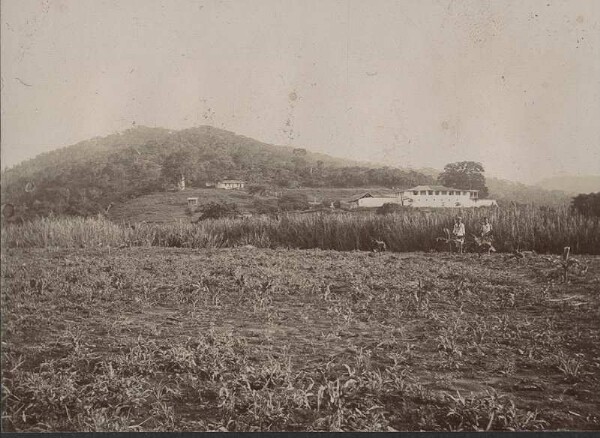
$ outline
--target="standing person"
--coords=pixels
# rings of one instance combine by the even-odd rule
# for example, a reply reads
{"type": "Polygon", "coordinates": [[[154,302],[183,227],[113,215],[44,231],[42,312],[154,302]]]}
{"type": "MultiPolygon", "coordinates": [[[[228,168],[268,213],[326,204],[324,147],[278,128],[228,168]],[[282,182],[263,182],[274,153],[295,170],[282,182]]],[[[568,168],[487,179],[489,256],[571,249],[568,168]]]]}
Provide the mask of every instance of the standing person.
{"type": "Polygon", "coordinates": [[[456,217],[453,230],[453,236],[455,241],[458,248],[458,253],[463,253],[463,248],[465,240],[465,226],[463,222],[461,217],[456,217]]]}
{"type": "Polygon", "coordinates": [[[482,221],[481,230],[481,236],[482,238],[491,237],[492,227],[492,226],[487,217],[484,217],[482,221]]]}
{"type": "Polygon", "coordinates": [[[488,253],[497,252],[493,246],[492,242],[493,238],[492,233],[492,226],[487,217],[484,217],[482,221],[481,228],[481,244],[488,248],[488,253]]]}

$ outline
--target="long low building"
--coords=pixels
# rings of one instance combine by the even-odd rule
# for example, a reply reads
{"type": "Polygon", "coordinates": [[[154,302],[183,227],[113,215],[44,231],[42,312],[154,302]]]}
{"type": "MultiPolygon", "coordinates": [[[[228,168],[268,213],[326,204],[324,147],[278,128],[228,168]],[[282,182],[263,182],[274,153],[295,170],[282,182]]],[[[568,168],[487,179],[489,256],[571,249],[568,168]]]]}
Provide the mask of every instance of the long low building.
{"type": "Polygon", "coordinates": [[[244,181],[236,180],[221,180],[223,181],[218,181],[216,184],[216,188],[219,189],[225,189],[229,190],[242,189],[246,186],[244,181]]]}
{"type": "Polygon", "coordinates": [[[420,185],[404,191],[399,195],[402,199],[402,205],[417,207],[472,207],[497,206],[496,200],[478,198],[479,190],[470,190],[451,188],[443,186],[431,185],[420,185]]]}
{"type": "Polygon", "coordinates": [[[472,190],[458,189],[441,186],[437,186],[422,185],[405,190],[399,193],[395,196],[385,197],[374,196],[370,193],[366,193],[348,201],[350,208],[375,208],[380,207],[387,203],[396,204],[418,208],[428,207],[433,208],[466,207],[484,207],[497,206],[496,200],[488,199],[479,199],[477,190],[472,190]]]}

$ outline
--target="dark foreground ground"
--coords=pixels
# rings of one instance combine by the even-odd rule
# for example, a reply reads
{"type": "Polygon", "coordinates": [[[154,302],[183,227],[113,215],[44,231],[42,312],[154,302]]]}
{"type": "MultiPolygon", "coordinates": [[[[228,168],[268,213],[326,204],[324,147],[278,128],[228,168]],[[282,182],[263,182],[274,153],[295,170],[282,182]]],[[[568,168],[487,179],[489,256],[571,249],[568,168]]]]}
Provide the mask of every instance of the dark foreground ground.
{"type": "Polygon", "coordinates": [[[589,266],[587,273],[575,273],[564,283],[554,257],[538,256],[517,260],[503,256],[443,255],[251,249],[193,250],[134,248],[121,250],[11,251],[2,256],[2,423],[5,431],[306,430],[511,430],[600,429],[600,258],[578,258],[589,266]]]}

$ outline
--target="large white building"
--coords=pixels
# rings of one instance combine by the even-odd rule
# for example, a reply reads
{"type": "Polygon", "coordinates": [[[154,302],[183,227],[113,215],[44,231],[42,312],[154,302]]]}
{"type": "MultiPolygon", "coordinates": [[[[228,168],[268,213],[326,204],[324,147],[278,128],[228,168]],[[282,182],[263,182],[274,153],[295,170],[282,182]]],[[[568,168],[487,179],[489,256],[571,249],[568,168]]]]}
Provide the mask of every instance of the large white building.
{"type": "Polygon", "coordinates": [[[380,207],[387,203],[396,204],[418,208],[425,207],[435,208],[446,207],[472,207],[497,206],[496,200],[484,199],[478,199],[478,190],[469,190],[450,188],[442,186],[428,186],[424,185],[411,188],[397,194],[397,196],[389,197],[380,197],[374,196],[370,193],[366,193],[349,201],[349,205],[354,208],[360,207],[367,208],[373,208],[380,207]]]}
{"type": "Polygon", "coordinates": [[[497,206],[496,200],[478,198],[478,190],[472,190],[458,189],[441,186],[436,186],[422,185],[406,190],[400,194],[402,201],[402,205],[416,207],[470,207],[497,206]]]}

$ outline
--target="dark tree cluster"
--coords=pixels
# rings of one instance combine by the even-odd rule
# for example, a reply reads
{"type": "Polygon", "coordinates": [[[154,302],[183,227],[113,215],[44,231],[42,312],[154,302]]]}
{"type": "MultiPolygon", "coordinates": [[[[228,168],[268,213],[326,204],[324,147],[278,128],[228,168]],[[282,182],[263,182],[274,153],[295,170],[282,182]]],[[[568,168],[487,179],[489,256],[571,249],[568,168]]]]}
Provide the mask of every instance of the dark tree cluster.
{"type": "Polygon", "coordinates": [[[198,220],[217,219],[225,218],[230,217],[234,217],[239,214],[239,211],[237,205],[233,203],[221,203],[211,202],[202,207],[202,213],[198,220]]]}
{"type": "Polygon", "coordinates": [[[484,173],[485,171],[481,163],[470,161],[464,161],[447,164],[444,168],[444,171],[438,176],[438,182],[444,186],[454,188],[466,190],[478,190],[480,197],[484,198],[488,196],[488,187],[487,189],[484,173]]]}
{"type": "Polygon", "coordinates": [[[591,216],[600,217],[600,192],[596,193],[580,194],[573,198],[571,206],[572,206],[572,209],[583,215],[587,216],[591,216]]]}
{"type": "Polygon", "coordinates": [[[402,169],[386,167],[378,168],[372,168],[354,166],[350,167],[323,167],[302,178],[302,185],[309,187],[336,187],[340,188],[361,187],[385,187],[392,188],[396,187],[407,188],[422,184],[429,184],[433,182],[432,178],[419,172],[403,170],[402,169]]]}
{"type": "Polygon", "coordinates": [[[309,207],[308,196],[303,193],[299,193],[289,192],[286,193],[278,199],[278,206],[280,210],[285,211],[292,211],[307,210],[309,207]]]}

